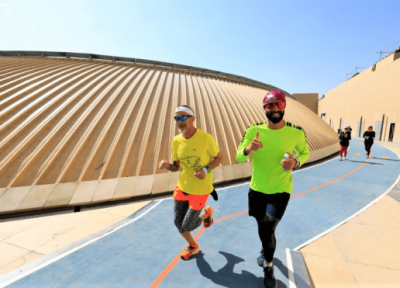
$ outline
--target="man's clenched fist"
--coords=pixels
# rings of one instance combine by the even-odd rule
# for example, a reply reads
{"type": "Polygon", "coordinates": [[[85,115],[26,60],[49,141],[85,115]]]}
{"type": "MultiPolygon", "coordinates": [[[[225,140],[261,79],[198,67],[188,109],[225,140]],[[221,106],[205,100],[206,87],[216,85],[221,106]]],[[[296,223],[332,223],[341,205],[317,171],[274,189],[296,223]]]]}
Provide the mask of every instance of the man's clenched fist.
{"type": "Polygon", "coordinates": [[[168,167],[170,165],[168,161],[166,160],[161,160],[159,164],[159,169],[164,169],[168,167]]]}
{"type": "Polygon", "coordinates": [[[206,177],[206,174],[203,168],[200,168],[200,169],[196,171],[193,175],[199,179],[202,180],[206,177]]]}
{"type": "Polygon", "coordinates": [[[285,159],[281,160],[281,164],[284,170],[290,171],[288,170],[293,170],[296,164],[296,160],[294,160],[294,156],[289,152],[285,152],[289,155],[289,159],[285,159]]]}

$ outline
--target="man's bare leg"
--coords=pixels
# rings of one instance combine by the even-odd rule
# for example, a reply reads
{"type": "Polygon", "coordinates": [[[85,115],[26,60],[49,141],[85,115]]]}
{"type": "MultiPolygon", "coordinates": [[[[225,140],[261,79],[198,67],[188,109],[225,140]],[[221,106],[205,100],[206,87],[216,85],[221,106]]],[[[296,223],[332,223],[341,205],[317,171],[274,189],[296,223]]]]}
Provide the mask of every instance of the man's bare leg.
{"type": "Polygon", "coordinates": [[[195,241],[192,236],[190,232],[188,231],[185,232],[181,234],[184,238],[189,244],[194,243],[195,243],[195,241]]]}

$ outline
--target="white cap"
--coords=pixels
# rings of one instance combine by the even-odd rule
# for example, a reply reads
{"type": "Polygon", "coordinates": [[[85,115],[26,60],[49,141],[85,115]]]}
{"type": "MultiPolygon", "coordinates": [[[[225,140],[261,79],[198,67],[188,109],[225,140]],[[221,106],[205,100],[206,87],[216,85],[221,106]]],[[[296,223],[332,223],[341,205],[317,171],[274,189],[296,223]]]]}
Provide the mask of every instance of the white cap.
{"type": "Polygon", "coordinates": [[[187,107],[181,106],[182,107],[177,107],[175,111],[175,113],[181,112],[185,112],[192,116],[194,115],[194,113],[191,109],[187,107]]]}

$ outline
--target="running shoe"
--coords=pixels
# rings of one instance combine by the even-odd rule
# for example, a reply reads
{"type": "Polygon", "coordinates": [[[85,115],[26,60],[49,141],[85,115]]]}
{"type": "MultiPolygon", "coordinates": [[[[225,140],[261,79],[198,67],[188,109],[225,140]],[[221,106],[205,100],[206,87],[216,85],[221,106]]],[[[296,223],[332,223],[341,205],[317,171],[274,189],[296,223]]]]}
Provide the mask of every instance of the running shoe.
{"type": "Polygon", "coordinates": [[[205,210],[205,212],[207,216],[203,221],[203,227],[205,228],[210,228],[214,221],[213,216],[214,210],[212,206],[208,206],[205,210]]]}
{"type": "Polygon", "coordinates": [[[277,282],[274,275],[274,270],[273,266],[267,266],[265,263],[264,266],[264,287],[267,288],[277,288],[278,286],[277,282]]]}
{"type": "Polygon", "coordinates": [[[339,161],[342,161],[342,157],[339,157],[339,161]]]}
{"type": "Polygon", "coordinates": [[[199,247],[199,246],[196,241],[196,243],[189,244],[181,253],[181,259],[184,260],[188,260],[194,255],[200,252],[199,247]]]}
{"type": "Polygon", "coordinates": [[[344,160],[348,160],[347,159],[345,155],[344,160]]]}
{"type": "Polygon", "coordinates": [[[262,247],[260,253],[260,254],[257,258],[257,262],[260,267],[263,267],[263,263],[265,262],[265,258],[262,247]]]}

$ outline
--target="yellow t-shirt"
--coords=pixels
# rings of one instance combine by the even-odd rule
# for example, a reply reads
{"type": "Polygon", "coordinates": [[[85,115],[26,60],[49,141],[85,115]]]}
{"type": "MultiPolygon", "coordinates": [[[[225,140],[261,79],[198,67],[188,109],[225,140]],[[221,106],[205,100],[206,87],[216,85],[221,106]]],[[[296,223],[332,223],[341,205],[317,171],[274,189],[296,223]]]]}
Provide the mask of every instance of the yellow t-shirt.
{"type": "Polygon", "coordinates": [[[219,152],[219,148],[213,136],[199,129],[197,129],[194,135],[190,139],[186,139],[180,134],[173,139],[172,146],[173,161],[180,161],[180,168],[181,170],[179,179],[177,185],[183,192],[195,195],[203,195],[211,193],[213,190],[213,172],[208,173],[205,179],[201,180],[194,176],[195,171],[209,164],[211,160],[211,157],[216,157],[219,152]]]}

